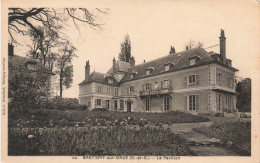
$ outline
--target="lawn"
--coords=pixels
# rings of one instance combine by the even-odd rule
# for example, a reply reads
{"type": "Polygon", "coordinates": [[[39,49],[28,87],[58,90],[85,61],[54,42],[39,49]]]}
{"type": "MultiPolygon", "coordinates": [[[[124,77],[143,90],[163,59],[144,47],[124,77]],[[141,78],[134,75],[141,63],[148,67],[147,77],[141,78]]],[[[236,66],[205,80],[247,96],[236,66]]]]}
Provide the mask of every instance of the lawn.
{"type": "Polygon", "coordinates": [[[221,119],[225,121],[215,120],[215,122],[209,127],[204,127],[196,129],[195,130],[203,134],[207,135],[211,137],[217,138],[224,142],[226,146],[230,148],[236,152],[240,155],[250,155],[251,151],[251,123],[250,121],[238,120],[232,120],[227,118],[227,120],[221,119]]]}
{"type": "Polygon", "coordinates": [[[161,124],[184,123],[204,122],[209,120],[208,118],[178,111],[174,111],[159,113],[154,113],[132,112],[124,112],[102,111],[83,111],[69,110],[65,111],[55,110],[34,110],[29,112],[21,114],[21,113],[17,114],[13,114],[9,116],[9,127],[47,127],[62,126],[60,127],[68,126],[66,127],[73,126],[77,126],[81,127],[86,126],[104,126],[111,125],[113,126],[120,125],[120,126],[128,124],[135,125],[139,125],[152,124],[157,125],[161,124]]]}

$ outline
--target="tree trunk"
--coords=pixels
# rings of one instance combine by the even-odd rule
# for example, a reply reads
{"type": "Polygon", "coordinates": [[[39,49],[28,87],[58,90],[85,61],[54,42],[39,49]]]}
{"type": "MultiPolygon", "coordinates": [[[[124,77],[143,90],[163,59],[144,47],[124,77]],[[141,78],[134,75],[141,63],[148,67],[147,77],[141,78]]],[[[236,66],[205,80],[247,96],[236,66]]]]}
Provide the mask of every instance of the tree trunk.
{"type": "Polygon", "coordinates": [[[63,92],[62,87],[62,74],[60,74],[60,97],[62,97],[62,90],[63,92]]]}

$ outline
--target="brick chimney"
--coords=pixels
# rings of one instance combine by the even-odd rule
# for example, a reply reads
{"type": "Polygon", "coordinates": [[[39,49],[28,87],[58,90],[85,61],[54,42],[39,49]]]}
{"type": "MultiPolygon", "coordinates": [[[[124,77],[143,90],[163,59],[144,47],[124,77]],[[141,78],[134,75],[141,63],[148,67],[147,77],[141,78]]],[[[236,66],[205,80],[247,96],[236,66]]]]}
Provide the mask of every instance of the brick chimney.
{"type": "Polygon", "coordinates": [[[13,56],[14,52],[14,46],[10,43],[8,43],[8,54],[9,56],[13,56]]]}
{"type": "Polygon", "coordinates": [[[224,32],[223,28],[222,30],[221,28],[221,34],[219,38],[220,40],[220,55],[223,59],[223,63],[226,64],[226,38],[224,32]]]}
{"type": "Polygon", "coordinates": [[[175,53],[175,49],[172,45],[169,53],[170,54],[174,54],[175,53]]]}
{"type": "Polygon", "coordinates": [[[116,69],[115,66],[115,62],[116,64],[115,56],[112,61],[113,61],[113,71],[114,73],[116,69]]]}
{"type": "Polygon", "coordinates": [[[86,61],[85,72],[85,80],[88,80],[90,73],[90,66],[89,61],[90,60],[86,61]]]}

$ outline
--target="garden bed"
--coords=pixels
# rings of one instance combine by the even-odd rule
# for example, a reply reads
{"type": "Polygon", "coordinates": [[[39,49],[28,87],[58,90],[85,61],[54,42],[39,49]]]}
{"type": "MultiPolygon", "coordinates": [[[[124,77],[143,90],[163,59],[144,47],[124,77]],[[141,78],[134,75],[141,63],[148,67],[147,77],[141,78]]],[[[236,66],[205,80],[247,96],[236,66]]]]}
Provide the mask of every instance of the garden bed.
{"type": "Polygon", "coordinates": [[[142,127],[137,130],[128,128],[124,126],[108,126],[106,127],[73,127],[65,128],[67,127],[45,128],[47,129],[39,128],[40,129],[34,128],[9,128],[8,135],[8,154],[11,155],[152,155],[156,156],[160,155],[177,156],[189,155],[193,154],[190,152],[185,140],[169,131],[159,128],[142,127]]]}
{"type": "Polygon", "coordinates": [[[129,124],[134,125],[143,125],[147,124],[158,125],[164,124],[183,123],[189,123],[202,122],[209,121],[209,119],[205,117],[190,114],[177,111],[172,111],[168,112],[158,113],[128,112],[96,111],[83,111],[69,110],[65,111],[55,110],[33,110],[26,113],[16,113],[18,114],[12,113],[9,117],[9,127],[51,127],[58,126],[62,127],[67,126],[67,127],[72,126],[79,126],[77,127],[84,126],[116,126],[120,125],[120,126],[129,124]]]}

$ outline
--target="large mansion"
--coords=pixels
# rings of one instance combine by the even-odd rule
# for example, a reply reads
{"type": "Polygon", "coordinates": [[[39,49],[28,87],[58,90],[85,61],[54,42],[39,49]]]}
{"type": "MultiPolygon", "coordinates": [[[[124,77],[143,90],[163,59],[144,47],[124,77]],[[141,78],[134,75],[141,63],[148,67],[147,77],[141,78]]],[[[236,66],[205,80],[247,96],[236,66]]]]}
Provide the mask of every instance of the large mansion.
{"type": "Polygon", "coordinates": [[[234,80],[236,69],[232,67],[232,61],[226,57],[226,38],[223,30],[221,30],[220,41],[220,54],[208,52],[202,48],[196,48],[176,53],[172,46],[168,55],[159,58],[151,61],[136,65],[134,61],[130,63],[113,59],[113,66],[105,74],[97,72],[90,73],[90,66],[89,61],[86,62],[85,71],[85,80],[79,84],[79,103],[87,105],[90,109],[99,108],[106,108],[113,111],[144,112],[160,112],[174,110],[203,113],[229,112],[236,110],[236,99],[235,84],[234,80]]]}

